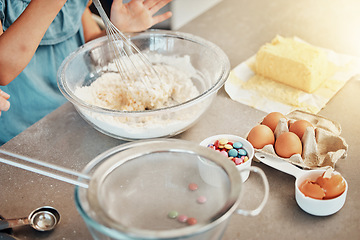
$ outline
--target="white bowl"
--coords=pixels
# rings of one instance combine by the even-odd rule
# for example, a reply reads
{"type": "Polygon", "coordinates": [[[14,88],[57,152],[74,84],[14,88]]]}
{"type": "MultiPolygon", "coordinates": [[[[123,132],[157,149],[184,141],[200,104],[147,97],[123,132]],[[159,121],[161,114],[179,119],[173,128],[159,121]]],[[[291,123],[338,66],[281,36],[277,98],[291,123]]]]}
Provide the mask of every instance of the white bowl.
{"type": "Polygon", "coordinates": [[[247,168],[251,166],[251,164],[254,154],[254,149],[250,142],[243,138],[235,135],[227,134],[219,134],[221,135],[217,135],[211,136],[203,140],[200,144],[202,146],[208,147],[209,145],[214,143],[216,140],[225,139],[232,142],[240,142],[243,144],[243,148],[247,151],[247,154],[249,159],[245,162],[236,166],[236,167],[240,172],[241,177],[243,182],[244,182],[248,179],[250,172],[251,171],[246,170],[247,168]]]}
{"type": "MultiPolygon", "coordinates": [[[[326,216],[334,214],[342,208],[345,202],[348,189],[348,184],[344,178],[346,186],[345,191],[339,196],[335,198],[329,199],[323,199],[323,200],[311,198],[306,196],[301,192],[299,188],[305,180],[315,181],[319,177],[326,171],[326,169],[304,170],[296,166],[291,163],[269,154],[257,152],[255,156],[258,160],[267,165],[281,171],[291,175],[296,178],[295,185],[295,198],[298,205],[301,209],[310,214],[317,216],[326,216]]],[[[334,171],[334,174],[341,174],[338,172],[334,171]]]]}
{"type": "MultiPolygon", "coordinates": [[[[346,184],[346,188],[344,192],[339,196],[335,198],[322,200],[309,197],[305,196],[299,189],[300,185],[307,179],[314,181],[326,171],[324,170],[312,170],[296,178],[295,187],[295,196],[297,203],[301,209],[310,214],[317,216],[326,216],[331,215],[339,211],[343,206],[345,202],[347,194],[348,188],[348,184],[344,178],[343,178],[346,184]]],[[[337,172],[333,172],[337,174],[337,172]]]]}

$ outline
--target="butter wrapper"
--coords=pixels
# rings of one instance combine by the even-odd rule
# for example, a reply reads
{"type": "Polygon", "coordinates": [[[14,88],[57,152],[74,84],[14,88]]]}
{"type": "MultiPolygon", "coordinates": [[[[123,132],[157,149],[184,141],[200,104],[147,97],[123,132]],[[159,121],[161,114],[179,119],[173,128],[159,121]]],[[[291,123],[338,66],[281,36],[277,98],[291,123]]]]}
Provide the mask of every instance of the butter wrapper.
{"type": "MultiPolygon", "coordinates": [[[[360,58],[343,54],[337,53],[329,49],[320,48],[326,53],[330,68],[329,71],[331,74],[321,86],[317,90],[312,93],[308,93],[303,91],[272,80],[259,76],[256,72],[255,68],[256,58],[256,54],[238,65],[232,69],[224,87],[230,98],[236,101],[254,108],[268,113],[277,111],[286,114],[295,110],[300,110],[312,113],[317,114],[340,89],[351,79],[358,79],[360,76],[360,58]]],[[[295,37],[295,40],[304,42],[302,39],[295,37]]]]}

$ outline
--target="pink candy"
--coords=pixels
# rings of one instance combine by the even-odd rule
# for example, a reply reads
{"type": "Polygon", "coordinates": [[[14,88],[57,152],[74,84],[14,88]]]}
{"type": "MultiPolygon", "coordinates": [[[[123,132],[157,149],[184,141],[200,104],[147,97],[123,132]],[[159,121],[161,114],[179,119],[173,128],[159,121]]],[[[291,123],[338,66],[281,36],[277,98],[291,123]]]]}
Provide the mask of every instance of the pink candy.
{"type": "MultiPolygon", "coordinates": [[[[176,218],[179,222],[183,223],[187,223],[189,225],[193,225],[197,223],[197,222],[196,218],[192,217],[188,218],[186,215],[182,214],[178,215],[178,212],[177,212],[173,210],[167,215],[171,218],[176,218]]],[[[208,199],[204,196],[198,196],[196,200],[197,203],[202,204],[206,202],[207,200],[208,199]]],[[[198,185],[195,183],[189,183],[188,188],[191,191],[195,191],[198,189],[198,185]]]]}
{"type": "Polygon", "coordinates": [[[179,215],[178,217],[178,221],[184,223],[188,220],[188,217],[185,215],[179,215]]]}
{"type": "Polygon", "coordinates": [[[192,191],[194,191],[198,189],[198,185],[195,183],[190,183],[188,186],[188,188],[192,191]]]}
{"type": "Polygon", "coordinates": [[[201,204],[205,203],[207,200],[208,199],[204,196],[200,196],[197,198],[197,202],[201,204]]]}

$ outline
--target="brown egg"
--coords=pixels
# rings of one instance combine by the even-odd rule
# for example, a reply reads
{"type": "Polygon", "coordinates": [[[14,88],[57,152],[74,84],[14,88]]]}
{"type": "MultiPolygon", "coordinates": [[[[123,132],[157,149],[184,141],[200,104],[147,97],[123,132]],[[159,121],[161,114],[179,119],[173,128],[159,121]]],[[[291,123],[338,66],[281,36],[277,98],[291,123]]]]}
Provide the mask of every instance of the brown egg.
{"type": "Polygon", "coordinates": [[[299,138],[295,133],[289,132],[284,132],[276,139],[275,144],[275,151],[277,155],[284,158],[288,158],[297,153],[301,155],[302,153],[302,144],[299,138]]]}
{"type": "Polygon", "coordinates": [[[286,118],[282,113],[278,112],[271,112],[264,118],[261,124],[268,126],[274,132],[276,127],[278,123],[281,118],[286,118]]]}
{"type": "Polygon", "coordinates": [[[325,196],[325,191],[316,183],[309,180],[305,180],[300,186],[299,189],[305,196],[310,197],[316,199],[323,199],[325,196]]]}
{"type": "Polygon", "coordinates": [[[253,146],[253,147],[257,149],[261,149],[266,145],[270,144],[274,144],[275,139],[273,131],[267,126],[265,125],[258,125],[253,128],[250,131],[248,135],[247,139],[253,146]]]}
{"type": "Polygon", "coordinates": [[[346,184],[344,180],[340,174],[334,174],[329,178],[325,178],[322,176],[319,177],[316,181],[316,182],[320,187],[324,189],[325,193],[325,195],[324,199],[329,199],[337,197],[342,194],[345,190],[346,186],[346,184]]]}
{"type": "Polygon", "coordinates": [[[309,122],[306,120],[298,120],[296,121],[290,125],[289,130],[291,132],[295,133],[301,140],[303,136],[307,127],[313,127],[313,125],[309,122]]]}

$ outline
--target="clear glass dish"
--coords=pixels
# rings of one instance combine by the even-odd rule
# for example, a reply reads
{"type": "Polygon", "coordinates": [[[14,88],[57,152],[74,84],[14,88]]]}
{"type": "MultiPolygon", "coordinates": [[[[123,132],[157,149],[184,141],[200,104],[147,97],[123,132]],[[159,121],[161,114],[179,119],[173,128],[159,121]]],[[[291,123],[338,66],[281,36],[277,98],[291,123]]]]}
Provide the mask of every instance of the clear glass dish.
{"type": "MultiPolygon", "coordinates": [[[[266,187],[263,202],[257,209],[249,211],[238,208],[243,185],[238,169],[227,158],[213,150],[190,142],[176,139],[155,139],[151,140],[140,140],[118,146],[103,153],[91,161],[84,169],[82,173],[92,177],[87,188],[75,187],[75,201],[77,209],[87,225],[94,239],[161,239],[216,240],[221,239],[231,215],[235,212],[246,216],[259,214],[267,200],[268,194],[268,187],[266,177],[260,169],[248,168],[252,171],[260,172],[266,187]],[[197,224],[189,224],[176,217],[169,217],[169,212],[177,211],[178,216],[183,215],[197,220],[197,224]],[[189,187],[196,183],[196,188],[189,187]]],[[[87,183],[87,179],[79,179],[85,183],[87,183]]]]}
{"type": "MultiPolygon", "coordinates": [[[[177,105],[153,110],[137,111],[128,111],[112,110],[92,105],[84,101],[75,95],[74,91],[79,87],[88,85],[104,73],[104,67],[113,60],[106,36],[87,43],[66,58],[59,69],[57,78],[59,87],[63,95],[72,103],[83,118],[96,129],[110,136],[121,139],[131,140],[173,136],[184,131],[193,125],[209,107],[218,91],[224,84],[230,72],[230,64],[227,56],[218,46],[202,38],[189,34],[171,31],[159,30],[150,30],[131,36],[131,40],[138,48],[149,56],[153,54],[158,54],[169,57],[179,57],[188,56],[193,72],[191,79],[200,93],[197,97],[177,105]]],[[[185,66],[174,66],[182,68],[185,66]]]]}

